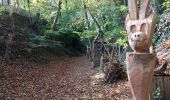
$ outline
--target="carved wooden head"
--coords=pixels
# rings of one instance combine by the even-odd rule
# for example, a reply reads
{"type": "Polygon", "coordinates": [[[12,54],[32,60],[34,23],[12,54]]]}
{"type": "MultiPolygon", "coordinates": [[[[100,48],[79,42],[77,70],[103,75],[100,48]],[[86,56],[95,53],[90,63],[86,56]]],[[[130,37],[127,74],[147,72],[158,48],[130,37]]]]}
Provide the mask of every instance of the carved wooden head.
{"type": "Polygon", "coordinates": [[[155,24],[156,19],[156,15],[154,11],[152,11],[152,13],[148,15],[148,7],[150,3],[150,0],[141,0],[140,8],[139,13],[139,15],[137,10],[136,1],[134,0],[128,0],[129,10],[129,14],[126,19],[125,24],[126,22],[126,28],[128,35],[128,41],[131,47],[135,52],[139,52],[143,53],[145,52],[149,52],[149,48],[152,42],[152,39],[156,23],[155,24]]]}

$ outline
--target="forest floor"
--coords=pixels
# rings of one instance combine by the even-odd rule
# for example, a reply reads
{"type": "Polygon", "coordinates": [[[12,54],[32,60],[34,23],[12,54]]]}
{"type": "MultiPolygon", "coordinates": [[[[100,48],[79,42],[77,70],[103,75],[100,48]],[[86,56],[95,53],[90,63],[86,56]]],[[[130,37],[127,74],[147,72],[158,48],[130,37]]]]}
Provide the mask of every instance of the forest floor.
{"type": "Polygon", "coordinates": [[[112,84],[103,84],[105,83],[98,84],[94,84],[95,79],[93,78],[96,74],[96,70],[92,70],[89,61],[86,56],[78,57],[58,57],[51,55],[47,57],[49,62],[46,64],[39,64],[31,62],[28,61],[24,59],[20,59],[13,61],[8,64],[6,64],[4,60],[0,57],[0,99],[11,100],[65,100],[99,100],[97,99],[104,100],[123,100],[128,97],[131,96],[129,86],[127,80],[122,80],[112,84]]]}

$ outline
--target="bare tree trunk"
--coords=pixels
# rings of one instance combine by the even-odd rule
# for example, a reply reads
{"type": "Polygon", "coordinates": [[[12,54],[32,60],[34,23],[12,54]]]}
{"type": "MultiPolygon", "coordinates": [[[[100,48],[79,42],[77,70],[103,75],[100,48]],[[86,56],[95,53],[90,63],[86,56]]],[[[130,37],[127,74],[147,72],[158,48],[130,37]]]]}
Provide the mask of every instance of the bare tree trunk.
{"type": "Polygon", "coordinates": [[[125,0],[124,1],[124,5],[127,5],[127,1],[125,0]]]}
{"type": "Polygon", "coordinates": [[[99,39],[103,40],[104,36],[104,32],[103,32],[102,28],[99,23],[94,16],[90,13],[91,16],[94,21],[95,22],[98,29],[99,35],[99,39]]]}
{"type": "Polygon", "coordinates": [[[10,5],[10,0],[7,0],[7,4],[10,5]]]}
{"type": "MultiPolygon", "coordinates": [[[[68,0],[65,0],[66,6],[66,14],[67,18],[69,18],[68,5],[68,0]]],[[[68,26],[67,22],[66,24],[65,22],[65,28],[69,27],[68,26]]],[[[68,22],[68,19],[67,20],[68,22]]]]}
{"type": "Polygon", "coordinates": [[[58,9],[55,17],[53,23],[51,27],[53,30],[58,30],[59,28],[59,20],[61,13],[61,6],[62,2],[63,1],[59,0],[58,7],[58,9]]]}
{"type": "MultiPolygon", "coordinates": [[[[12,45],[13,45],[14,29],[15,28],[15,24],[14,24],[13,12],[11,14],[10,16],[11,17],[11,32],[8,33],[6,37],[6,50],[5,50],[5,59],[6,59],[6,61],[9,61],[11,58],[14,58],[14,55],[13,55],[12,50],[13,48],[12,48],[12,45]]],[[[13,9],[13,8],[10,8],[13,9]]],[[[12,11],[13,11],[13,10],[12,11]]]]}
{"type": "Polygon", "coordinates": [[[27,5],[29,12],[29,24],[31,24],[31,17],[30,4],[30,0],[27,0],[27,5]]]}
{"type": "Polygon", "coordinates": [[[114,4],[117,6],[118,5],[116,1],[117,0],[113,0],[114,4]]]}
{"type": "MultiPolygon", "coordinates": [[[[90,13],[91,16],[94,21],[95,22],[98,29],[98,34],[96,38],[95,38],[93,42],[93,59],[98,59],[99,59],[100,63],[100,67],[103,68],[104,64],[103,59],[104,61],[104,33],[99,23],[94,16],[90,13]],[[95,49],[100,49],[100,50],[99,54],[97,54],[98,56],[96,57],[100,56],[100,58],[95,58],[95,53],[96,53],[95,51],[94,53],[95,49]],[[95,48],[95,45],[100,45],[100,48],[95,48]],[[99,41],[96,41],[97,38],[99,38],[99,41]]],[[[96,63],[94,62],[93,62],[94,64],[96,63]]],[[[99,60],[95,60],[97,61],[99,60]]],[[[95,68],[95,65],[94,66],[95,68]]]]}
{"type": "Polygon", "coordinates": [[[16,0],[16,13],[19,14],[20,12],[20,5],[19,0],[16,0]]]}
{"type": "Polygon", "coordinates": [[[84,8],[84,12],[86,20],[87,29],[91,28],[90,27],[90,23],[88,17],[87,8],[87,6],[84,0],[83,2],[84,8]]]}

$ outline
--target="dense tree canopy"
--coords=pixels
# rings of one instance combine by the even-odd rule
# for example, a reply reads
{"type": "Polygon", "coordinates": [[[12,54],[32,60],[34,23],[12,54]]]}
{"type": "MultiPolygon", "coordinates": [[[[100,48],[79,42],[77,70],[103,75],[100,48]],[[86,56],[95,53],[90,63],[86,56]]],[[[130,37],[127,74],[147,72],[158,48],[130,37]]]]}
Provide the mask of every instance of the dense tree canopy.
{"type": "MultiPolygon", "coordinates": [[[[124,26],[124,20],[128,12],[127,5],[127,0],[0,0],[1,7],[0,11],[2,16],[7,15],[11,16],[12,20],[10,23],[14,29],[19,29],[24,34],[28,41],[28,43],[31,48],[42,47],[47,47],[54,48],[60,46],[70,50],[72,47],[75,49],[82,50],[86,45],[90,45],[89,40],[91,42],[99,37],[96,36],[100,33],[99,38],[103,37],[104,41],[108,43],[109,42],[123,48],[127,48],[128,46],[127,41],[127,37],[124,26]],[[27,28],[17,22],[16,17],[10,15],[14,14],[18,14],[17,15],[21,16],[26,23],[24,24],[29,24],[27,28]],[[68,42],[71,38],[73,43],[68,42]],[[75,43],[80,43],[78,44],[74,44],[75,41],[80,41],[75,43]],[[76,47],[72,45],[77,45],[76,47]]],[[[161,15],[168,15],[170,8],[170,4],[169,0],[152,0],[152,6],[156,11],[158,13],[158,17],[161,17],[161,15]]]]}
{"type": "MultiPolygon", "coordinates": [[[[125,67],[125,53],[131,51],[128,42],[128,38],[125,29],[125,24],[124,22],[128,13],[128,0],[0,0],[0,80],[0,99],[42,99],[48,100],[49,99],[90,99],[108,99],[123,100],[128,96],[130,96],[130,89],[127,80],[127,76],[125,67]],[[123,82],[119,82],[108,86],[103,83],[111,83],[126,78],[123,82]]],[[[163,62],[163,66],[169,65],[170,49],[170,0],[152,0],[151,4],[149,8],[149,14],[153,9],[157,14],[157,23],[154,35],[153,43],[158,52],[158,62],[155,64],[158,65],[163,62]]],[[[159,87],[151,94],[157,99],[162,99],[163,95],[159,92],[163,91],[159,87]]],[[[140,1],[145,1],[143,0],[136,0],[139,8],[140,1]]],[[[164,70],[166,67],[157,67],[164,70]]],[[[170,71],[167,70],[168,74],[170,71]]]]}

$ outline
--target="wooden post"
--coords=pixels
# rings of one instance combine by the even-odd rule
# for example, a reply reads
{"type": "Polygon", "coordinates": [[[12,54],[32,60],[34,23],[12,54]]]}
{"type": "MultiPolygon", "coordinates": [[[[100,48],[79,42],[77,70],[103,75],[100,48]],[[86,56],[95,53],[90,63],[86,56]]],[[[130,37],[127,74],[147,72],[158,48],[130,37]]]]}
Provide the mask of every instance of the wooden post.
{"type": "Polygon", "coordinates": [[[170,92],[170,84],[169,86],[170,82],[170,76],[168,75],[155,75],[153,79],[152,88],[150,95],[151,95],[150,98],[151,96],[150,100],[170,100],[170,94],[169,96],[170,92]]]}
{"type": "Polygon", "coordinates": [[[131,87],[132,94],[133,96],[133,100],[149,100],[149,95],[151,87],[152,80],[153,76],[154,67],[155,67],[156,58],[156,54],[152,53],[154,54],[148,53],[139,53],[129,52],[126,54],[127,68],[128,80],[129,80],[131,87]]]}

